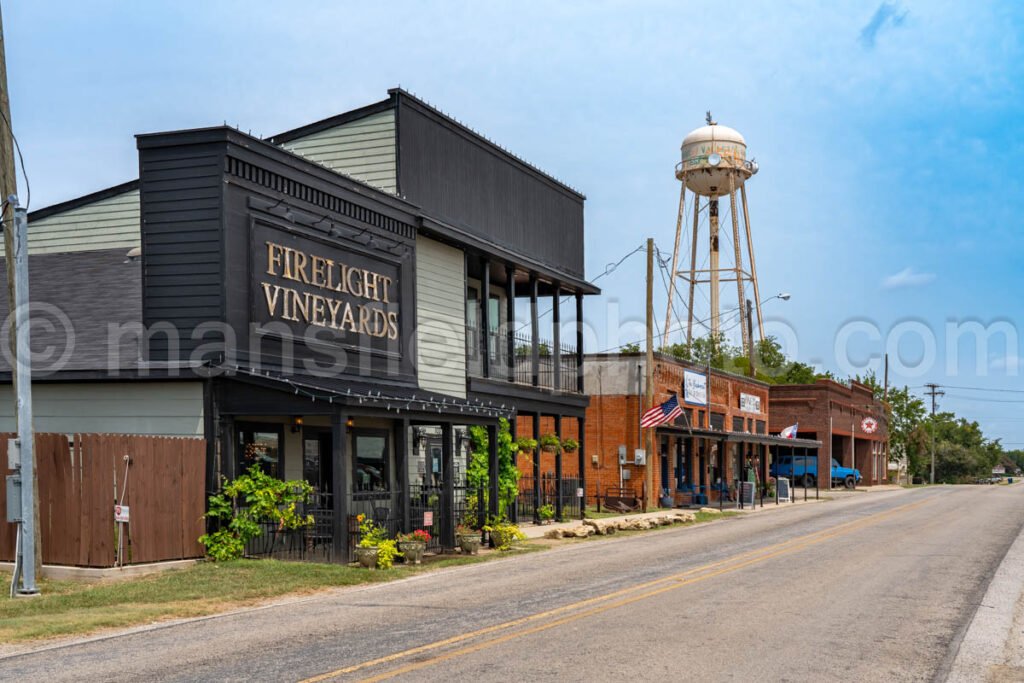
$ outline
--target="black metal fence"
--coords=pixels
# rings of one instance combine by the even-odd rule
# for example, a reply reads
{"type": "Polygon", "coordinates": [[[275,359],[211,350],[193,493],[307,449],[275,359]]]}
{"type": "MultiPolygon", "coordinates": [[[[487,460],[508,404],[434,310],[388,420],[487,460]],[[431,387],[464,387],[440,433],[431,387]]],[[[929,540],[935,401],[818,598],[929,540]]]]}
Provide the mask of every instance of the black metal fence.
{"type": "Polygon", "coordinates": [[[579,477],[563,477],[560,482],[551,471],[541,475],[538,500],[533,475],[521,476],[519,483],[519,491],[514,508],[513,521],[520,523],[530,522],[539,517],[537,513],[538,508],[548,505],[557,513],[559,497],[561,501],[562,517],[566,519],[580,518],[582,500],[577,494],[582,483],[579,477]]]}
{"type": "Polygon", "coordinates": [[[245,557],[259,557],[289,560],[320,562],[331,562],[334,554],[333,539],[333,509],[330,494],[318,494],[311,502],[299,506],[300,514],[313,516],[313,524],[296,530],[283,530],[271,522],[261,523],[262,533],[247,543],[245,549],[245,557]]]}

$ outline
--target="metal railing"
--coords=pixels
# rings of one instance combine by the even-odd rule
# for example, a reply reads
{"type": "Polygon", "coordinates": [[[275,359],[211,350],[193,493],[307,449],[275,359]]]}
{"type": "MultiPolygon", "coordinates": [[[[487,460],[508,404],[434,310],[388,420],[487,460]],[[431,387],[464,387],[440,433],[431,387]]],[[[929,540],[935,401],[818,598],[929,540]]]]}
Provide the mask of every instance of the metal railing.
{"type": "MultiPolygon", "coordinates": [[[[490,332],[488,336],[489,378],[508,381],[511,370],[513,383],[534,387],[532,348],[531,335],[518,332],[512,333],[513,353],[511,364],[508,354],[508,337],[506,332],[490,332]]],[[[579,366],[575,347],[567,344],[559,344],[560,356],[559,390],[568,393],[578,393],[577,375],[579,366]]],[[[538,361],[536,386],[545,389],[555,389],[555,356],[552,343],[546,340],[538,340],[538,361]]],[[[484,377],[483,350],[481,346],[481,332],[477,327],[466,326],[467,357],[467,372],[475,377],[484,377]]]]}

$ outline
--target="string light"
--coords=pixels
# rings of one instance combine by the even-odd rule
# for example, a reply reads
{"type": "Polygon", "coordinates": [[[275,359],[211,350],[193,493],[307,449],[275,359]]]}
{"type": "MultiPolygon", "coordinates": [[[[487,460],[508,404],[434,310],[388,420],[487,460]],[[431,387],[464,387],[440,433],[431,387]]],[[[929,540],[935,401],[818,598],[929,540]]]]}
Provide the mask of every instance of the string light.
{"type": "Polygon", "coordinates": [[[223,364],[218,369],[247,375],[258,378],[284,382],[294,390],[294,394],[308,397],[311,401],[326,400],[332,405],[335,397],[357,399],[359,404],[368,403],[381,403],[388,412],[393,410],[399,415],[403,401],[405,410],[410,411],[414,403],[424,410],[437,409],[438,414],[449,408],[453,409],[457,404],[461,413],[471,411],[477,414],[484,414],[491,417],[512,417],[515,413],[514,408],[502,404],[500,409],[491,400],[485,405],[481,399],[467,399],[463,402],[445,397],[438,399],[432,395],[425,398],[418,398],[414,392],[413,397],[388,395],[379,390],[368,390],[365,394],[353,391],[351,387],[346,387],[344,395],[340,391],[328,393],[319,387],[312,387],[283,376],[275,376],[269,371],[258,371],[254,368],[223,364]]]}

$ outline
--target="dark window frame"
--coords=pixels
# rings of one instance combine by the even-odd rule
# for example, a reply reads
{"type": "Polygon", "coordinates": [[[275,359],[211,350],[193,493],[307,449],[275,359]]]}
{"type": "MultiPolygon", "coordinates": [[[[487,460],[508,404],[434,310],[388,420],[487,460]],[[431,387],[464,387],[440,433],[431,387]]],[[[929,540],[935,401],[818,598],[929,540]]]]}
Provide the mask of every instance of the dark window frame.
{"type": "Polygon", "coordinates": [[[277,472],[266,472],[271,476],[283,480],[286,469],[286,451],[284,431],[284,424],[253,421],[235,422],[235,437],[238,450],[236,457],[237,475],[245,474],[248,468],[244,462],[244,448],[247,441],[243,438],[246,433],[252,434],[257,432],[276,433],[278,439],[277,472]]]}
{"type": "Polygon", "coordinates": [[[354,428],[352,432],[352,456],[351,460],[352,474],[352,490],[357,493],[373,492],[378,493],[392,493],[391,479],[392,473],[392,453],[393,447],[390,430],[383,428],[354,428]],[[384,485],[384,489],[359,489],[359,446],[358,442],[360,437],[380,437],[384,439],[385,446],[384,451],[384,467],[382,479],[384,485]]]}

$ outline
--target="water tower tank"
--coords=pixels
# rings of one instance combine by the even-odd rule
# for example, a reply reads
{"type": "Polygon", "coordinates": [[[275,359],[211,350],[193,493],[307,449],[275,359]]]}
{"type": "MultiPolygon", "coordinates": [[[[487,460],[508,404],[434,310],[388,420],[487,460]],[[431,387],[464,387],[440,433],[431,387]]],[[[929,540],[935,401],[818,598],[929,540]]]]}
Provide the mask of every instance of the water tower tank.
{"type": "Polygon", "coordinates": [[[729,172],[738,169],[735,179],[736,189],[757,170],[756,162],[747,162],[745,140],[739,132],[726,126],[711,123],[694,130],[685,137],[681,145],[682,160],[676,168],[676,177],[686,183],[687,189],[702,196],[719,196],[729,193],[729,172]]]}

